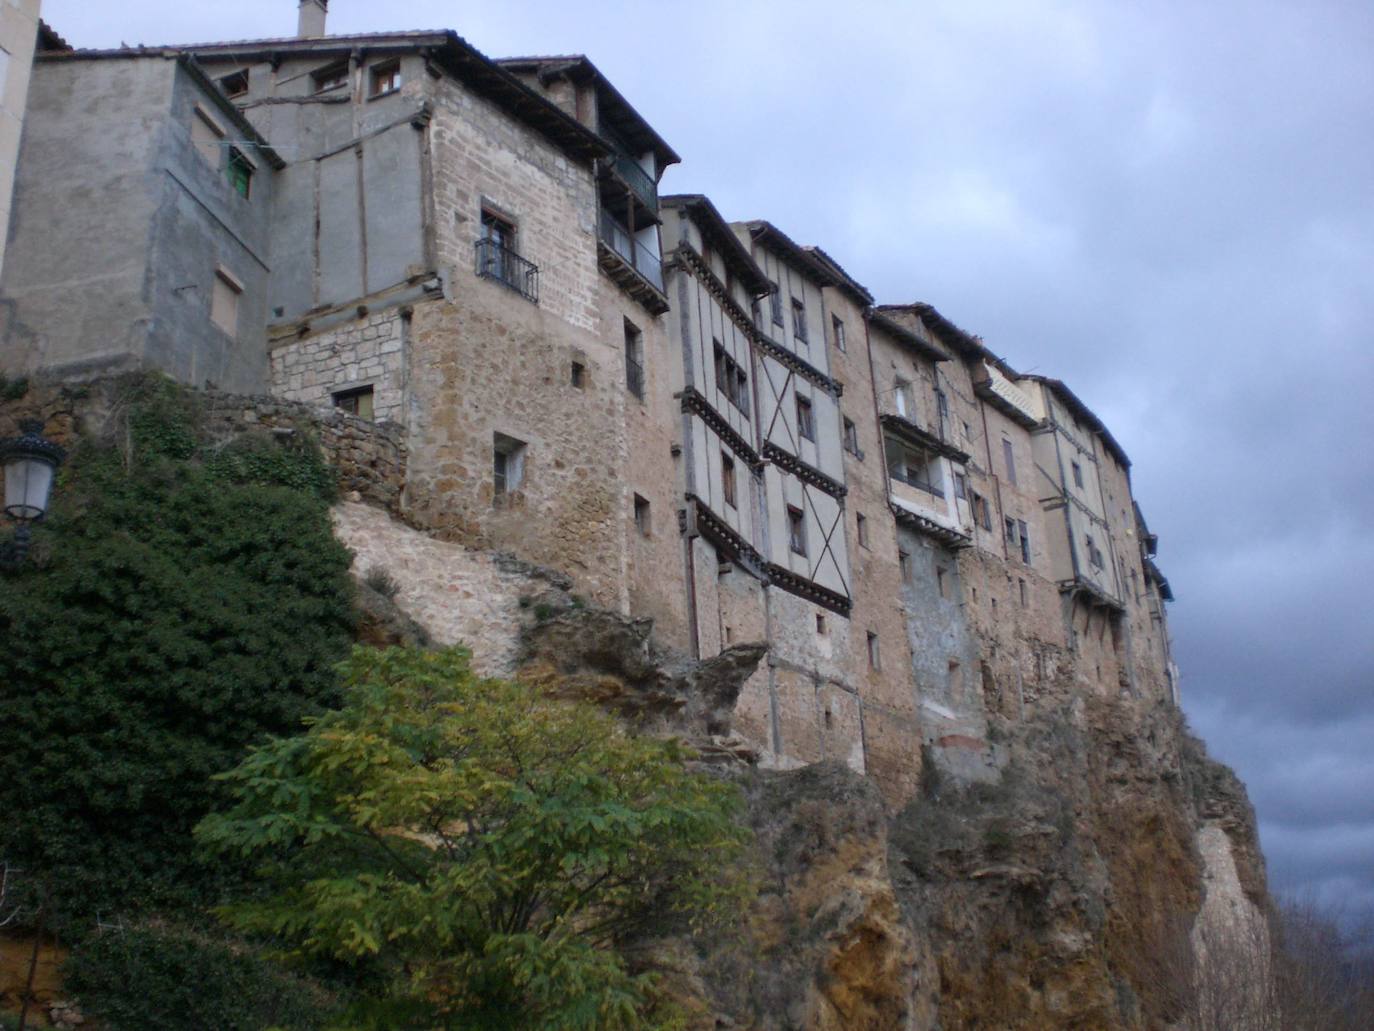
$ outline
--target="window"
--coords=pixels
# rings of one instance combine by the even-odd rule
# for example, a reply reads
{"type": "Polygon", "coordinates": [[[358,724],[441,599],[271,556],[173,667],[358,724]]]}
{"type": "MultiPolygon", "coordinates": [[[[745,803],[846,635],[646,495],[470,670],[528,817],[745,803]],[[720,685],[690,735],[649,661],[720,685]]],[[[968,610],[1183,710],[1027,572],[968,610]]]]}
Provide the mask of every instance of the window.
{"type": "Polygon", "coordinates": [[[941,566],[937,566],[936,571],[938,593],[942,599],[949,599],[948,575],[946,569],[941,566]]]}
{"type": "Polygon", "coordinates": [[[807,552],[805,519],[802,510],[793,506],[788,506],[787,510],[790,551],[805,556],[807,552]]]}
{"type": "Polygon", "coordinates": [[[912,419],[914,415],[914,399],[911,382],[899,377],[895,382],[894,391],[894,401],[898,415],[907,419],[912,419]]]}
{"type": "Polygon", "coordinates": [[[1073,478],[1075,485],[1080,488],[1084,488],[1084,483],[1081,465],[1076,461],[1071,462],[1073,478]]]}
{"type": "Polygon", "coordinates": [[[796,398],[796,405],[797,423],[799,436],[803,439],[814,441],[815,437],[814,421],[811,401],[799,395],[796,398]]]}
{"type": "Polygon", "coordinates": [[[827,633],[826,619],[823,613],[816,613],[815,617],[816,627],[816,633],[824,637],[827,633]]]}
{"type": "Polygon", "coordinates": [[[349,73],[347,61],[340,61],[317,70],[312,73],[312,77],[316,94],[346,87],[348,83],[349,73]]]}
{"type": "Polygon", "coordinates": [[[230,147],[228,152],[227,175],[232,188],[242,197],[249,198],[251,191],[251,182],[254,172],[254,168],[251,162],[236,148],[230,147]]]}
{"type": "Polygon", "coordinates": [[[527,450],[527,443],[498,432],[493,435],[493,493],[497,498],[519,490],[523,484],[525,458],[527,450]]]}
{"type": "Polygon", "coordinates": [[[899,570],[902,581],[908,583],[911,581],[911,558],[910,553],[900,548],[898,553],[899,563],[899,570]]]}
{"type": "Polygon", "coordinates": [[[797,340],[806,343],[808,335],[805,306],[803,301],[794,297],[791,301],[793,334],[797,340]]]}
{"type": "Polygon", "coordinates": [[[843,418],[844,448],[857,457],[863,457],[859,447],[857,427],[853,420],[843,418]]]}
{"type": "Polygon", "coordinates": [[[723,348],[718,340],[713,340],[713,350],[715,381],[718,392],[729,395],[727,357],[723,348]]]}
{"type": "Polygon", "coordinates": [[[204,112],[198,108],[195,112],[191,127],[191,138],[194,146],[211,168],[216,170],[220,168],[223,155],[223,146],[224,130],[204,112]]]}
{"type": "Polygon", "coordinates": [[[722,492],[725,503],[731,507],[737,507],[736,494],[736,481],[735,464],[732,458],[723,451],[721,457],[722,492]]]}
{"type": "Polygon", "coordinates": [[[1095,568],[1100,569],[1104,569],[1104,557],[1101,551],[1097,547],[1092,536],[1088,535],[1086,538],[1087,549],[1090,564],[1095,568]]]}
{"type": "Polygon", "coordinates": [[[576,361],[571,363],[570,382],[573,387],[579,389],[583,389],[586,381],[586,372],[584,364],[576,361]]]}
{"type": "Polygon", "coordinates": [[[481,213],[481,223],[482,239],[489,241],[502,250],[516,251],[516,225],[513,219],[484,207],[481,213]]]}
{"type": "Polygon", "coordinates": [[[212,291],[210,316],[213,324],[232,337],[236,337],[240,298],[244,287],[224,269],[218,269],[215,274],[212,291]]]}
{"type": "Polygon", "coordinates": [[[845,332],[845,327],[843,321],[837,316],[832,315],[832,333],[835,347],[842,352],[847,352],[847,347],[845,332]]]}
{"type": "Polygon", "coordinates": [[[644,400],[645,382],[643,359],[643,341],[642,332],[628,320],[624,321],[624,348],[626,364],[626,382],[627,390],[640,400],[644,400]]]}
{"type": "Polygon", "coordinates": [[[233,98],[245,95],[249,89],[249,69],[243,69],[218,79],[219,86],[228,97],[233,98]]]}
{"type": "Polygon", "coordinates": [[[954,473],[955,495],[956,499],[963,500],[967,500],[967,483],[965,475],[961,473],[954,473]]]}
{"type": "Polygon", "coordinates": [[[986,531],[992,531],[991,513],[990,506],[986,498],[974,491],[972,497],[972,503],[974,519],[986,531]]]}
{"type": "Polygon", "coordinates": [[[857,513],[856,517],[857,537],[859,545],[866,548],[869,547],[869,536],[866,516],[861,513],[857,513]]]}
{"type": "Polygon", "coordinates": [[[1014,457],[1012,444],[1009,438],[1003,437],[1002,439],[1004,462],[1008,479],[1013,486],[1017,485],[1017,481],[1014,457]]]}
{"type": "Polygon", "coordinates": [[[877,670],[881,668],[880,663],[880,659],[879,640],[877,634],[870,631],[866,633],[866,637],[868,661],[870,669],[877,670]]]}
{"type": "Polygon", "coordinates": [[[371,69],[370,78],[370,97],[379,97],[399,89],[401,85],[401,72],[399,60],[393,60],[376,66],[371,69]]]}
{"type": "Polygon", "coordinates": [[[747,419],[750,411],[747,373],[728,355],[719,340],[713,340],[713,347],[715,382],[718,392],[731,402],[747,419]]]}
{"type": "Polygon", "coordinates": [[[370,385],[364,387],[338,392],[332,395],[334,406],[341,410],[371,421],[374,417],[374,388],[370,385]]]}
{"type": "Polygon", "coordinates": [[[946,395],[943,390],[937,387],[935,393],[939,423],[939,429],[942,436],[949,421],[949,415],[948,400],[946,395]]]}
{"type": "Polygon", "coordinates": [[[1029,565],[1031,561],[1031,552],[1027,524],[1023,521],[1017,520],[1018,539],[1020,548],[1021,558],[1025,564],[1029,565]]]}
{"type": "Polygon", "coordinates": [[[773,323],[779,326],[784,325],[784,320],[782,302],[779,285],[776,282],[770,281],[770,298],[771,318],[773,323]]]}
{"type": "Polygon", "coordinates": [[[1023,608],[1028,607],[1028,593],[1026,581],[1022,578],[1018,578],[1018,582],[1020,603],[1023,608]]]}
{"type": "Polygon", "coordinates": [[[746,373],[736,365],[735,372],[735,404],[745,418],[749,420],[750,414],[748,379],[746,373]]]}
{"type": "Polygon", "coordinates": [[[636,493],[633,498],[633,506],[634,522],[637,530],[642,537],[650,537],[652,529],[650,511],[650,502],[636,493]]]}
{"type": "Polygon", "coordinates": [[[1004,517],[1004,525],[1006,540],[1012,544],[1016,544],[1017,540],[1016,525],[1016,521],[1011,517],[1004,517]]]}

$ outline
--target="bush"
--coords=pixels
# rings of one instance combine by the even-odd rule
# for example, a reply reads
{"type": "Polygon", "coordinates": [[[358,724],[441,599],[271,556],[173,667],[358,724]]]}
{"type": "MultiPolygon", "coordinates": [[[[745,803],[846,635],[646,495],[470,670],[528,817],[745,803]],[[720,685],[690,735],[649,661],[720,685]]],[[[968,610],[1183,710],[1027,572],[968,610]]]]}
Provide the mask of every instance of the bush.
{"type": "Polygon", "coordinates": [[[344,708],[313,719],[305,734],[259,746],[226,779],[238,801],[232,810],[205,818],[196,834],[213,850],[259,860],[273,892],[227,908],[226,915],[240,930],[293,941],[301,954],[354,964],[371,981],[365,1026],[597,1031],[665,1026],[650,974],[630,968],[625,947],[638,938],[717,923],[729,917],[747,892],[737,864],[747,836],[735,820],[742,801],[735,787],[684,767],[685,752],[674,742],[631,737],[612,719],[589,705],[555,701],[524,685],[474,677],[464,650],[358,649],[344,668],[349,692],[344,708]]]}
{"type": "Polygon", "coordinates": [[[63,470],[49,518],[35,532],[33,559],[23,570],[0,578],[0,808],[0,856],[27,873],[19,888],[50,887],[49,921],[65,932],[90,926],[96,913],[204,899],[212,874],[196,862],[190,831],[198,819],[226,797],[211,776],[235,765],[246,746],[272,733],[292,733],[303,717],[337,701],[335,664],[347,654],[354,621],[348,552],[334,540],[322,492],[300,489],[300,480],[319,482],[323,461],[306,447],[281,460],[291,483],[271,482],[269,461],[237,465],[207,455],[197,436],[193,398],[155,383],[133,391],[116,444],[82,441],[63,470]]]}
{"type": "Polygon", "coordinates": [[[147,926],[121,932],[108,930],[88,939],[73,951],[64,968],[64,988],[76,998],[86,1018],[96,1018],[107,1031],[263,1031],[266,1027],[294,1031],[322,1027],[335,1002],[322,989],[249,952],[244,943],[205,937],[185,930],[147,926]]]}

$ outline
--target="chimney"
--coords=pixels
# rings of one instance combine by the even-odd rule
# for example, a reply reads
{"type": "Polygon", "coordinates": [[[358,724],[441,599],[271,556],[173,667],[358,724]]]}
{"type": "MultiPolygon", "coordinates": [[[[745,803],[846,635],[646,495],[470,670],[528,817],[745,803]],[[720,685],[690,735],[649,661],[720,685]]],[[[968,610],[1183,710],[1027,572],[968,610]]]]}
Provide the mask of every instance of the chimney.
{"type": "Polygon", "coordinates": [[[323,37],[326,33],[327,0],[300,0],[297,37],[302,38],[323,37]]]}

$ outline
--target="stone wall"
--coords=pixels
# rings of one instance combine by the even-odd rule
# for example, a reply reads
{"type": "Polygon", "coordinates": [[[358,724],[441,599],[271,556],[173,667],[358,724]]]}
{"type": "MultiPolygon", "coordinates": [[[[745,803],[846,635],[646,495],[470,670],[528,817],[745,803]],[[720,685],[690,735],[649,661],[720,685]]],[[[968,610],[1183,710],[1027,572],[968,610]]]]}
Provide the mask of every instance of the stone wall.
{"type": "Polygon", "coordinates": [[[403,422],[405,371],[405,345],[409,316],[394,309],[361,317],[323,331],[272,341],[269,352],[271,389],[274,395],[318,407],[333,407],[333,394],[365,387],[372,387],[374,420],[403,422]]]}

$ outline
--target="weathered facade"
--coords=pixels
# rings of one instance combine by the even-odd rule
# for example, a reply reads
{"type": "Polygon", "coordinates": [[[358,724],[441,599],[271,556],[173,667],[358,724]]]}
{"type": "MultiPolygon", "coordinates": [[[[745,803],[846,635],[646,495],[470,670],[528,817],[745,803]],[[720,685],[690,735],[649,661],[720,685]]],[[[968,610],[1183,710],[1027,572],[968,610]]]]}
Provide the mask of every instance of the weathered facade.
{"type": "Polygon", "coordinates": [[[767,656],[741,690],[733,724],[771,766],[838,760],[875,779],[894,809],[915,795],[925,761],[961,782],[995,779],[1005,760],[990,727],[1023,718],[1056,689],[1177,701],[1154,542],[1130,493],[1129,460],[1106,428],[1061,381],[1020,374],[927,304],[881,305],[831,257],[765,221],[728,223],[702,195],[658,196],[659,177],[679,157],[586,57],[487,58],[450,32],[329,37],[309,18],[299,38],[162,50],[39,53],[2,294],[4,372],[67,376],[151,366],[199,387],[206,382],[387,422],[406,441],[405,481],[390,508],[436,542],[507,554],[567,574],[573,592],[624,615],[652,618],[659,641],[704,660],[745,642],[764,642],[767,656]],[[101,194],[86,190],[93,122],[124,127],[101,194]],[[234,286],[234,330],[225,332],[223,285],[234,286]]]}

